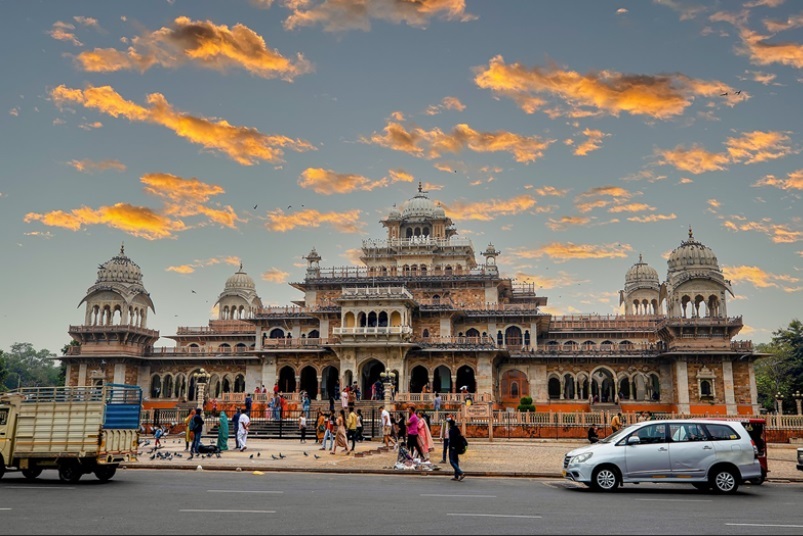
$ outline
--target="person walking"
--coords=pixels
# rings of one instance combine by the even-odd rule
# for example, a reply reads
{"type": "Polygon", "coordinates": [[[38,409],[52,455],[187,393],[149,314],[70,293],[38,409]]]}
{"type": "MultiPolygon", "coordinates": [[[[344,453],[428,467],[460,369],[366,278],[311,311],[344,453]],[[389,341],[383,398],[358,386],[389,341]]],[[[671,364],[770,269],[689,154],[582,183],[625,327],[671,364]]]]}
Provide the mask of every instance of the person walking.
{"type": "Polygon", "coordinates": [[[363,417],[361,409],[357,409],[357,417],[356,440],[359,442],[363,442],[364,439],[363,434],[364,430],[363,417]]]}
{"type": "Polygon", "coordinates": [[[449,435],[449,421],[451,418],[451,414],[447,414],[441,424],[439,436],[443,443],[443,446],[441,463],[446,463],[449,450],[449,444],[450,440],[449,435]]]}
{"type": "Polygon", "coordinates": [[[250,418],[251,411],[253,400],[250,393],[249,392],[246,396],[245,401],[245,408],[244,413],[250,418]]]}
{"type": "Polygon", "coordinates": [[[192,424],[195,414],[195,410],[190,410],[187,416],[184,420],[185,428],[185,451],[188,451],[191,443],[193,439],[192,424]]]}
{"type": "Polygon", "coordinates": [[[418,422],[418,441],[417,445],[422,456],[425,461],[430,461],[430,451],[434,450],[434,446],[430,430],[425,416],[423,410],[417,410],[418,422]]]}
{"type": "Polygon", "coordinates": [[[465,478],[465,474],[461,469],[459,465],[459,454],[464,451],[465,440],[455,422],[454,419],[449,419],[449,457],[450,463],[454,470],[454,476],[452,480],[457,481],[461,481],[465,478]]]}
{"type": "Polygon", "coordinates": [[[415,411],[415,406],[410,406],[408,409],[408,415],[406,424],[407,440],[407,447],[411,457],[416,450],[422,460],[425,458],[418,444],[418,423],[419,419],[415,411]]]}
{"type": "Polygon", "coordinates": [[[322,448],[319,450],[326,450],[327,441],[331,441],[331,445],[330,450],[334,447],[335,437],[334,430],[333,413],[330,413],[325,420],[325,431],[322,442],[322,448]]]}
{"type": "Polygon", "coordinates": [[[310,415],[311,401],[307,392],[306,391],[303,393],[302,404],[302,409],[304,413],[306,418],[309,419],[310,415]]]}
{"type": "Polygon", "coordinates": [[[316,424],[316,429],[315,427],[316,435],[316,443],[322,442],[325,432],[326,428],[325,423],[326,425],[326,420],[320,408],[317,413],[316,424]]]}
{"type": "Polygon", "coordinates": [[[610,424],[612,431],[612,433],[615,433],[619,431],[622,427],[622,416],[621,412],[618,412],[612,419],[610,424]]]}
{"type": "Polygon", "coordinates": [[[300,443],[306,443],[306,434],[307,422],[305,414],[301,413],[299,417],[299,429],[301,436],[300,443]]]}
{"type": "Polygon", "coordinates": [[[383,439],[384,445],[386,448],[390,446],[390,442],[392,441],[395,448],[396,442],[391,439],[393,433],[392,428],[391,418],[390,414],[386,408],[383,408],[381,415],[381,420],[383,439]]]}
{"type": "Polygon", "coordinates": [[[330,454],[335,455],[338,446],[342,447],[347,455],[351,454],[348,447],[348,440],[346,430],[346,418],[345,411],[341,410],[336,422],[336,432],[334,444],[330,454]]]}
{"type": "Polygon", "coordinates": [[[226,414],[225,410],[221,410],[219,415],[218,439],[217,444],[220,451],[228,451],[229,427],[229,421],[226,414]]]}
{"type": "Polygon", "coordinates": [[[347,386],[341,393],[340,398],[341,396],[341,407],[343,411],[348,410],[349,406],[349,389],[347,386]]]}
{"type": "Polygon", "coordinates": [[[235,440],[235,448],[239,450],[240,446],[238,434],[239,428],[239,422],[241,415],[241,410],[238,406],[232,419],[232,429],[234,434],[235,440]]]}
{"type": "Polygon", "coordinates": [[[435,394],[434,403],[434,412],[437,414],[440,410],[442,401],[440,393],[439,392],[435,394]]]}
{"type": "Polygon", "coordinates": [[[202,415],[202,408],[196,408],[195,414],[192,421],[192,430],[194,435],[193,442],[191,448],[191,454],[200,454],[199,449],[201,442],[202,434],[203,430],[204,422],[202,415]]]}
{"type": "Polygon", "coordinates": [[[348,415],[346,423],[347,433],[347,437],[351,442],[351,450],[354,451],[355,450],[355,446],[357,434],[357,427],[358,421],[357,416],[353,407],[352,407],[348,415]]]}
{"type": "Polygon", "coordinates": [[[247,439],[248,433],[250,426],[251,420],[247,413],[243,412],[240,417],[238,425],[238,429],[237,434],[238,440],[240,447],[240,452],[244,452],[247,448],[247,439]]]}

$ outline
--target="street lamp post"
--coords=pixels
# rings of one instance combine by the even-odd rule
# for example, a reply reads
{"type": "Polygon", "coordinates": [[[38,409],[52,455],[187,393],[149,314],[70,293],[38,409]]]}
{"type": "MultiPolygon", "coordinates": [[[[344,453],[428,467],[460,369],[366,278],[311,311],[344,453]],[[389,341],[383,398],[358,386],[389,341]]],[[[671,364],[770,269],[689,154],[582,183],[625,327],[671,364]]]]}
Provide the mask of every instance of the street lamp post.
{"type": "Polygon", "coordinates": [[[776,404],[776,412],[779,416],[783,414],[783,407],[782,405],[784,397],[783,396],[780,392],[777,392],[775,396],[776,404]]]}
{"type": "Polygon", "coordinates": [[[803,401],[803,393],[802,395],[798,389],[792,396],[795,399],[797,415],[802,415],[803,413],[801,406],[801,402],[803,401]]]}
{"type": "Polygon", "coordinates": [[[384,401],[384,408],[390,412],[393,410],[391,397],[391,393],[393,386],[394,381],[396,376],[394,372],[384,372],[384,371],[380,373],[380,377],[383,383],[384,401]]]}
{"type": "Polygon", "coordinates": [[[202,415],[203,418],[203,410],[205,398],[205,392],[206,388],[210,375],[203,367],[199,371],[193,374],[193,378],[196,380],[197,390],[196,403],[197,401],[198,405],[201,409],[202,415]]]}

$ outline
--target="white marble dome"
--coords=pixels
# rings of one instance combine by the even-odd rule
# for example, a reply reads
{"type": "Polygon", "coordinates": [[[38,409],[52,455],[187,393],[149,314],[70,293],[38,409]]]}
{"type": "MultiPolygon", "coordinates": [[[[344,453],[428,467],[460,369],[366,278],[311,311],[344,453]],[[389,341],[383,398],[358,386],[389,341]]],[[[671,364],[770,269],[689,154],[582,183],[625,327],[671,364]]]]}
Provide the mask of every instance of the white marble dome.
{"type": "Polygon", "coordinates": [[[255,281],[242,270],[242,265],[240,265],[240,269],[234,274],[228,278],[225,284],[225,290],[231,290],[238,289],[255,290],[255,281]]]}
{"type": "Polygon", "coordinates": [[[670,273],[678,271],[693,269],[698,270],[702,269],[707,270],[719,271],[718,261],[716,256],[710,248],[695,240],[691,229],[690,228],[688,240],[683,241],[679,247],[672,251],[668,259],[668,269],[670,273]]]}
{"type": "Polygon", "coordinates": [[[124,254],[124,246],[121,246],[120,253],[108,261],[100,265],[98,272],[97,283],[110,282],[120,282],[132,284],[142,284],[142,273],[140,267],[128,257],[124,254]]]}
{"type": "Polygon", "coordinates": [[[654,284],[657,289],[660,285],[658,272],[648,264],[644,262],[641,255],[639,257],[639,261],[636,263],[627,271],[625,279],[626,284],[645,283],[654,284]]]}
{"type": "Polygon", "coordinates": [[[436,210],[439,209],[432,200],[422,193],[419,193],[413,198],[404,203],[402,214],[404,218],[430,218],[435,217],[436,210]]]}

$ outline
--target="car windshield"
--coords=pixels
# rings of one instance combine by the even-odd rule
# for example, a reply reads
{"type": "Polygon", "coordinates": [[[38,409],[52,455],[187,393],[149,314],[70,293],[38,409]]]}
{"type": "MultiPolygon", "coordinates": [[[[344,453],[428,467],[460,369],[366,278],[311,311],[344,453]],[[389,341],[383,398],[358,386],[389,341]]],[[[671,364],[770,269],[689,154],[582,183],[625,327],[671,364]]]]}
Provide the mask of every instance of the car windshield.
{"type": "Polygon", "coordinates": [[[606,437],[599,442],[603,443],[615,443],[621,439],[633,430],[633,425],[627,425],[619,431],[606,437]]]}

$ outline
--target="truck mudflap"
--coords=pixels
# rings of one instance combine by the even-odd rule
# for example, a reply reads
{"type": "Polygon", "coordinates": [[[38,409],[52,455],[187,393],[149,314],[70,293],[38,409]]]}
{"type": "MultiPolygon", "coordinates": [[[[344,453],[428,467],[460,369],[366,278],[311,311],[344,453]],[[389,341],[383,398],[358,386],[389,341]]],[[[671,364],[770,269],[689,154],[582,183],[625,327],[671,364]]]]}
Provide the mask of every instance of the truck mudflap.
{"type": "Polygon", "coordinates": [[[124,462],[133,462],[137,461],[137,453],[139,434],[137,430],[125,429],[116,429],[112,430],[103,430],[101,434],[100,445],[97,461],[100,464],[114,464],[124,462]]]}

